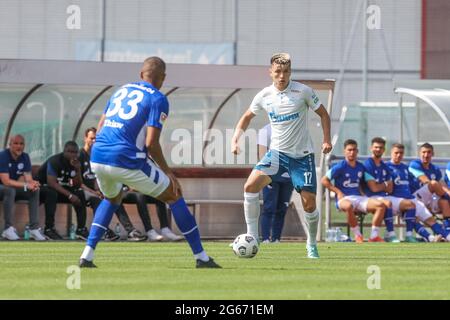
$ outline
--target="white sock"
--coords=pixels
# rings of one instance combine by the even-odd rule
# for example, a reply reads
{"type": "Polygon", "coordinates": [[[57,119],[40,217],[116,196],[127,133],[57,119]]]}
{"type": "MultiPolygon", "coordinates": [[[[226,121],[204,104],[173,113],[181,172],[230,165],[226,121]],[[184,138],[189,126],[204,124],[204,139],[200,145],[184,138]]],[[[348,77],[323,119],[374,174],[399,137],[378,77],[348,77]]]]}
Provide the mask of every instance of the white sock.
{"type": "Polygon", "coordinates": [[[311,213],[305,212],[305,220],[307,228],[307,244],[310,245],[315,245],[316,243],[316,239],[318,226],[319,218],[319,213],[317,209],[311,213]]]}
{"type": "Polygon", "coordinates": [[[378,237],[379,233],[379,227],[373,226],[372,227],[371,234],[370,238],[372,239],[378,237]]]}
{"type": "Polygon", "coordinates": [[[355,236],[360,236],[361,234],[360,230],[358,226],[354,227],[351,227],[351,229],[355,236]]]}
{"type": "Polygon", "coordinates": [[[260,212],[259,197],[259,193],[254,193],[244,192],[244,210],[245,218],[247,226],[247,233],[251,234],[259,241],[259,220],[260,212]]]}
{"type": "Polygon", "coordinates": [[[405,234],[405,236],[409,237],[413,236],[413,232],[411,231],[407,231],[405,234]]]}
{"type": "Polygon", "coordinates": [[[197,254],[194,254],[194,258],[197,260],[199,259],[203,261],[204,262],[205,262],[209,261],[209,257],[204,250],[203,251],[197,254]]]}
{"type": "Polygon", "coordinates": [[[80,258],[80,259],[84,259],[89,261],[93,261],[94,255],[94,249],[89,246],[86,246],[80,258]]]}

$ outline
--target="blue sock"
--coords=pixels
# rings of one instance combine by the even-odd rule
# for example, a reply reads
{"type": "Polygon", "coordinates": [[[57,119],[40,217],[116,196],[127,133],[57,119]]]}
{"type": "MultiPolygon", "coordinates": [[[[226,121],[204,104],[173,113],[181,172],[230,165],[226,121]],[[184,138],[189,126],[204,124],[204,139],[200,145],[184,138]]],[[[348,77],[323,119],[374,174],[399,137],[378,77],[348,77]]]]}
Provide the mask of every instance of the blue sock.
{"type": "Polygon", "coordinates": [[[443,222],[444,224],[444,228],[448,231],[450,232],[450,218],[444,218],[443,222]]]}
{"type": "Polygon", "coordinates": [[[180,231],[181,231],[188,242],[194,254],[197,254],[203,251],[203,248],[201,242],[200,235],[195,219],[189,210],[185,202],[184,198],[180,198],[174,203],[169,205],[176,223],[180,231]]]}
{"type": "Polygon", "coordinates": [[[440,225],[442,224],[436,223],[431,227],[431,228],[435,234],[439,234],[442,235],[445,239],[448,236],[449,232],[440,225]]]}
{"type": "Polygon", "coordinates": [[[405,222],[406,226],[406,230],[407,232],[410,231],[412,232],[415,226],[416,222],[416,210],[414,209],[410,209],[405,212],[404,217],[405,222]]]}
{"type": "Polygon", "coordinates": [[[421,236],[427,241],[429,241],[429,238],[430,234],[425,228],[423,225],[417,222],[416,221],[414,228],[416,232],[417,233],[421,236]]]}
{"type": "Polygon", "coordinates": [[[393,213],[392,208],[387,208],[386,212],[385,213],[384,220],[386,228],[387,231],[390,232],[394,231],[393,217],[393,213]]]}
{"type": "Polygon", "coordinates": [[[92,223],[89,235],[87,242],[87,245],[94,249],[95,249],[97,244],[100,240],[104,233],[107,229],[114,213],[118,209],[119,205],[113,204],[109,200],[103,199],[99,205],[95,213],[93,223],[92,223]]]}

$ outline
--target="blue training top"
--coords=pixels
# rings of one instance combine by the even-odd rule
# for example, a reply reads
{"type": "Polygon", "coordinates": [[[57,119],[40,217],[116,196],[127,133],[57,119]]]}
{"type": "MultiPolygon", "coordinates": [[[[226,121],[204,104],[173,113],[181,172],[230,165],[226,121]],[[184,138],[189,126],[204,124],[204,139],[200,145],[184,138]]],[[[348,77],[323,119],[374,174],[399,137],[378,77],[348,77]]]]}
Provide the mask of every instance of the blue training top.
{"type": "Polygon", "coordinates": [[[9,178],[16,181],[26,172],[31,172],[31,162],[28,154],[24,152],[19,156],[17,160],[14,160],[10,152],[10,149],[6,149],[0,152],[0,173],[9,173],[9,178]]]}

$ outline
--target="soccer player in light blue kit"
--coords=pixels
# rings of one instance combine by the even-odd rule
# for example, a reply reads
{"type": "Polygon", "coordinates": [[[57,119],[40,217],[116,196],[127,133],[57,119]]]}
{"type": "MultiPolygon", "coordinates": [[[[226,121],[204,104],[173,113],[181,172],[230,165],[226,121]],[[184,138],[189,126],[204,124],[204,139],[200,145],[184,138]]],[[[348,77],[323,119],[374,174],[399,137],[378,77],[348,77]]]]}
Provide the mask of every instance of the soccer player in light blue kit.
{"type": "Polygon", "coordinates": [[[364,239],[358,227],[358,222],[355,215],[357,211],[365,213],[373,213],[372,228],[369,242],[385,242],[379,235],[379,229],[387,207],[380,201],[374,198],[370,198],[362,194],[362,185],[369,177],[363,164],[357,160],[358,150],[356,141],[350,138],[344,142],[344,152],[345,160],[335,164],[326,174],[323,178],[321,182],[323,186],[336,194],[336,208],[347,213],[347,220],[350,227],[355,236],[355,242],[359,243],[363,243],[364,239]],[[331,182],[334,181],[334,186],[331,182]]]}
{"type": "MultiPolygon", "coordinates": [[[[411,192],[410,186],[411,174],[408,169],[408,166],[403,163],[402,162],[404,154],[404,144],[394,143],[391,149],[391,160],[386,163],[390,170],[394,182],[394,186],[391,195],[389,198],[393,203],[394,213],[397,211],[404,211],[401,209],[409,207],[408,202],[414,202],[416,217],[430,227],[437,236],[430,235],[428,231],[418,222],[415,222],[414,227],[417,233],[430,242],[440,241],[443,237],[446,241],[450,239],[449,232],[443,228],[440,224],[436,222],[432,214],[428,210],[423,203],[417,200],[411,192]]],[[[415,242],[408,238],[413,238],[412,230],[408,230],[408,226],[407,224],[406,236],[405,240],[408,242],[415,242]]]]}
{"type": "Polygon", "coordinates": [[[144,62],[140,74],[142,81],[125,85],[119,88],[110,99],[99,122],[99,132],[91,153],[91,168],[96,174],[98,185],[105,197],[97,209],[87,242],[86,246],[80,258],[80,267],[96,267],[93,262],[95,248],[110,222],[113,214],[121,203],[122,197],[122,186],[126,185],[144,194],[151,196],[169,204],[178,227],[183,234],[192,249],[196,262],[196,268],[221,268],[206,253],[202,246],[199,232],[195,219],[189,211],[181,194],[180,184],[168,166],[162,152],[159,140],[162,127],[169,113],[168,99],[159,91],[165,79],[165,62],[158,57],[149,57],[144,62]]]}
{"type": "Polygon", "coordinates": [[[244,210],[248,233],[259,239],[259,233],[258,229],[260,212],[259,197],[259,192],[273,180],[288,172],[296,191],[300,193],[307,227],[307,258],[319,258],[316,241],[319,213],[316,208],[316,174],[312,142],[308,130],[308,109],[315,111],[321,119],[323,134],[322,152],[329,153],[332,148],[330,136],[330,117],[311,87],[290,80],[291,72],[291,61],[288,53],[280,53],[272,56],[270,62],[271,66],[269,70],[273,83],[272,85],[261,90],[254,98],[249,108],[240,119],[236,127],[231,144],[231,153],[239,154],[238,140],[255,116],[267,111],[272,129],[271,148],[260,162],[255,166],[244,187],[244,210]]]}
{"type": "Polygon", "coordinates": [[[412,191],[415,197],[420,201],[433,213],[442,213],[446,230],[450,231],[450,190],[441,182],[442,176],[440,169],[431,162],[434,155],[434,149],[432,145],[428,143],[424,143],[419,149],[419,153],[420,159],[411,161],[409,165],[409,170],[415,178],[414,182],[412,185],[412,191]]]}

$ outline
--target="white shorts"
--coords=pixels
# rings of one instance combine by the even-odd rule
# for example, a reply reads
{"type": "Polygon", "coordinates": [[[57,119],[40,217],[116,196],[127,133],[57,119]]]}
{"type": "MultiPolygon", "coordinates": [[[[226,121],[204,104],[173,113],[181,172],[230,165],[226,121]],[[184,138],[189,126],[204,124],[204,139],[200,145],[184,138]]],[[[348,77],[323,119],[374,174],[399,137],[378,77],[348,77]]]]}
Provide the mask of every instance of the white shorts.
{"type": "Polygon", "coordinates": [[[407,199],[391,196],[373,196],[370,198],[375,199],[380,201],[383,200],[387,200],[391,202],[392,204],[392,209],[393,215],[399,215],[400,213],[400,203],[404,200],[409,200],[407,199]]]}
{"type": "Polygon", "coordinates": [[[440,209],[438,204],[439,198],[440,197],[435,194],[430,192],[429,187],[428,189],[428,183],[423,186],[415,192],[414,191],[414,196],[421,202],[433,213],[439,213],[440,209]]]}
{"type": "Polygon", "coordinates": [[[368,197],[364,196],[348,195],[350,196],[345,196],[345,197],[338,201],[338,207],[340,210],[340,203],[342,200],[346,200],[350,201],[353,208],[355,210],[362,212],[367,213],[367,206],[369,199],[368,197]]]}
{"type": "Polygon", "coordinates": [[[420,221],[424,221],[428,219],[433,216],[423,203],[416,199],[413,199],[414,204],[415,202],[416,208],[416,217],[419,218],[420,221]]]}
{"type": "Polygon", "coordinates": [[[113,198],[117,196],[122,189],[123,185],[127,185],[127,186],[149,196],[156,197],[166,190],[170,183],[169,179],[164,172],[152,163],[147,163],[147,166],[141,170],[134,170],[117,167],[91,162],[91,169],[96,175],[98,185],[102,193],[108,198],[113,198]]]}

